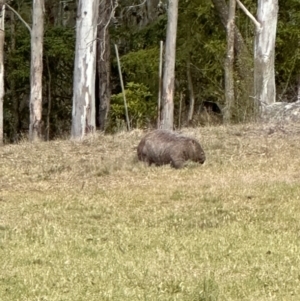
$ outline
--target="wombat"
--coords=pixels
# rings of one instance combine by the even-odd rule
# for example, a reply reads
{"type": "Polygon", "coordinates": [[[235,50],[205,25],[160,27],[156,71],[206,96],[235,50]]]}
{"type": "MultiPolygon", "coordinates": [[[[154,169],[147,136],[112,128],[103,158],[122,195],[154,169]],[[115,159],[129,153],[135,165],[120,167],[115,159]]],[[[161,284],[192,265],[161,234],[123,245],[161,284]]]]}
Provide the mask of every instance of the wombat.
{"type": "Polygon", "coordinates": [[[143,137],[139,144],[137,148],[137,154],[140,161],[148,162],[149,165],[154,164],[158,166],[166,164],[171,164],[171,166],[177,169],[182,168],[185,162],[189,160],[203,164],[206,158],[203,150],[198,141],[194,139],[177,133],[172,131],[164,130],[154,130],[143,137]]]}

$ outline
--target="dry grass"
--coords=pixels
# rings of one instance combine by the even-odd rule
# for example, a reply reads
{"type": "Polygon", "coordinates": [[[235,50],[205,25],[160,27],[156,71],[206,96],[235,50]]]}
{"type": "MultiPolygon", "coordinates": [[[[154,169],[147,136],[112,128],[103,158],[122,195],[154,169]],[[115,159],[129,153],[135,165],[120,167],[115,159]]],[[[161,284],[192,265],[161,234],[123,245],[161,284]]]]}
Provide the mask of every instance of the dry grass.
{"type": "Polygon", "coordinates": [[[135,148],[144,133],[137,131],[110,136],[99,135],[87,138],[84,142],[59,141],[37,144],[8,145],[0,149],[0,301],[17,300],[131,300],[189,300],[193,301],[238,300],[298,300],[300,295],[300,221],[300,169],[300,125],[288,125],[248,125],[211,127],[183,130],[199,139],[207,155],[207,161],[202,167],[192,163],[182,170],[175,170],[168,167],[149,167],[136,161],[135,148]]]}

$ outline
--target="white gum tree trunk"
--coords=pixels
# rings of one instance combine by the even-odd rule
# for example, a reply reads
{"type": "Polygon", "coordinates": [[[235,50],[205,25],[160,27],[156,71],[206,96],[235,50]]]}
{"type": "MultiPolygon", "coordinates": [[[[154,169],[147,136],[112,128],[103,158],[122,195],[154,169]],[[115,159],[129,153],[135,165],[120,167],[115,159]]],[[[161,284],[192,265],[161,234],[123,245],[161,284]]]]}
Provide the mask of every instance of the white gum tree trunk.
{"type": "Polygon", "coordinates": [[[42,119],[42,85],[43,63],[43,47],[44,25],[44,0],[33,0],[32,24],[31,39],[31,69],[30,82],[31,86],[30,101],[30,117],[29,136],[29,140],[33,142],[41,139],[42,119]]]}
{"type": "Polygon", "coordinates": [[[168,13],[168,18],[167,33],[165,53],[165,62],[163,76],[162,101],[162,110],[160,127],[163,129],[173,130],[174,114],[174,92],[175,70],[176,44],[177,27],[178,15],[178,0],[169,0],[168,13]]]}
{"type": "Polygon", "coordinates": [[[231,119],[232,115],[232,111],[234,106],[235,97],[234,92],[234,48],[235,26],[235,18],[236,4],[236,0],[229,0],[229,9],[227,25],[227,51],[225,63],[225,92],[226,108],[224,114],[224,118],[225,122],[229,123],[231,119]]]}
{"type": "Polygon", "coordinates": [[[76,40],[75,59],[74,70],[73,93],[72,123],[71,138],[82,139],[85,134],[94,132],[96,127],[95,120],[95,85],[96,63],[96,44],[97,28],[98,6],[98,0],[79,0],[78,5],[76,28],[76,40]]]}
{"type": "Polygon", "coordinates": [[[275,74],[274,60],[275,58],[275,43],[277,26],[278,12],[278,0],[259,0],[257,10],[257,20],[260,24],[260,28],[256,30],[255,44],[254,49],[254,89],[255,99],[259,105],[266,105],[274,103],[276,99],[275,74]]]}

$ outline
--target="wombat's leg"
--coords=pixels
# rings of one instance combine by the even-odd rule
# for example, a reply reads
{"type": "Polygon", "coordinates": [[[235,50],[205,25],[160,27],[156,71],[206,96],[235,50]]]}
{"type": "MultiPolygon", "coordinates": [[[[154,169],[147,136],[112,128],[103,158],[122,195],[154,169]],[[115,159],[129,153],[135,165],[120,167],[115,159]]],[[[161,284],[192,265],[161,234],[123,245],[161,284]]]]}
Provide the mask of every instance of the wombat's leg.
{"type": "Polygon", "coordinates": [[[154,162],[151,158],[147,158],[146,162],[148,163],[148,166],[151,166],[154,162]]]}
{"type": "Polygon", "coordinates": [[[171,166],[175,168],[175,169],[179,169],[183,167],[184,163],[184,160],[173,160],[172,158],[171,165],[171,166]]]}

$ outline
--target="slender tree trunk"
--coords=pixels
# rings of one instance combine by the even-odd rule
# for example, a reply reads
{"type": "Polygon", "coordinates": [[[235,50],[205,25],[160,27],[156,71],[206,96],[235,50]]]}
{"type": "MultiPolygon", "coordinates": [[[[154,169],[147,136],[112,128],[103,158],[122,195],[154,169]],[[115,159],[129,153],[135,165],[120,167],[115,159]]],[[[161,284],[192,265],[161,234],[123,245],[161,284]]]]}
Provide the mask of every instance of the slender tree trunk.
{"type": "MultiPolygon", "coordinates": [[[[238,57],[240,56],[243,57],[245,56],[250,58],[252,56],[251,55],[245,43],[242,35],[237,27],[235,25],[234,30],[234,48],[238,57]]],[[[213,3],[223,25],[225,29],[226,30],[227,30],[228,16],[229,10],[225,0],[212,0],[213,3]]]]}
{"type": "Polygon", "coordinates": [[[191,73],[190,66],[190,55],[188,55],[187,66],[187,79],[188,83],[189,97],[190,98],[189,105],[188,119],[188,123],[192,120],[194,112],[195,100],[193,85],[191,73]]]}
{"type": "Polygon", "coordinates": [[[180,92],[179,107],[178,122],[178,128],[181,129],[182,109],[182,104],[183,94],[184,93],[180,92]]]}
{"type": "Polygon", "coordinates": [[[128,112],[128,108],[127,103],[125,90],[124,86],[122,73],[120,60],[119,56],[118,49],[117,45],[115,43],[115,50],[117,59],[119,74],[120,81],[122,92],[124,104],[125,114],[126,119],[127,129],[129,132],[131,130],[130,121],[128,112]]]}
{"type": "Polygon", "coordinates": [[[97,27],[98,5],[98,0],[91,0],[87,1],[83,0],[79,0],[78,7],[76,27],[76,45],[74,70],[73,93],[72,126],[71,137],[79,139],[83,138],[86,133],[93,133],[96,127],[95,120],[95,85],[96,63],[96,47],[97,27]]]}
{"type": "Polygon", "coordinates": [[[30,106],[30,119],[29,134],[29,138],[31,142],[37,141],[41,139],[42,131],[42,84],[43,62],[43,45],[44,23],[44,0],[33,0],[32,24],[31,41],[31,83],[30,106]]]}
{"type": "Polygon", "coordinates": [[[160,128],[161,116],[161,105],[162,87],[162,75],[163,57],[163,41],[160,41],[160,47],[159,64],[159,68],[158,85],[158,97],[157,120],[157,126],[158,130],[160,128]]]}
{"type": "Polygon", "coordinates": [[[160,125],[162,129],[166,129],[173,130],[174,110],[174,92],[175,70],[176,42],[177,29],[178,13],[178,0],[169,0],[168,13],[167,36],[166,40],[165,59],[165,65],[163,77],[162,102],[162,106],[161,123],[160,125]]]}
{"type": "Polygon", "coordinates": [[[147,14],[147,18],[148,22],[150,22],[154,20],[157,16],[157,9],[159,2],[159,0],[147,0],[146,3],[147,14]]]}
{"type": "Polygon", "coordinates": [[[4,29],[5,23],[5,4],[4,0],[1,0],[0,3],[0,145],[3,145],[3,110],[4,90],[4,45],[5,33],[4,29]]]}
{"type": "Polygon", "coordinates": [[[224,115],[224,121],[229,123],[232,117],[232,110],[234,106],[235,97],[234,92],[234,76],[233,74],[234,70],[233,66],[234,62],[234,38],[235,18],[236,4],[236,0],[229,0],[229,11],[227,27],[227,53],[225,63],[225,97],[226,105],[224,115]]]}
{"type": "MultiPolygon", "coordinates": [[[[14,130],[13,138],[14,142],[18,142],[18,135],[20,127],[20,123],[19,102],[19,98],[16,93],[16,82],[14,77],[12,77],[11,80],[11,98],[13,106],[13,132],[14,130]]],[[[11,10],[10,15],[10,21],[11,41],[11,53],[14,54],[16,50],[16,29],[15,14],[11,10]]]]}
{"type": "Polygon", "coordinates": [[[100,130],[104,132],[108,113],[109,112],[111,92],[110,77],[111,70],[110,61],[110,40],[108,27],[110,20],[112,9],[110,0],[101,0],[99,6],[99,16],[97,36],[97,70],[99,82],[98,85],[99,85],[98,89],[99,93],[98,122],[100,130]]]}
{"type": "Polygon", "coordinates": [[[300,102],[300,74],[298,75],[297,90],[297,101],[300,102]]]}
{"type": "MultiPolygon", "coordinates": [[[[238,89],[236,90],[237,94],[242,93],[239,98],[236,94],[239,99],[239,102],[243,101],[243,106],[249,108],[253,108],[253,93],[254,89],[253,66],[253,58],[247,46],[241,33],[235,23],[234,30],[234,42],[235,66],[240,82],[238,89]]],[[[227,28],[229,9],[225,1],[226,0],[212,0],[217,13],[226,31],[227,31],[227,28]]],[[[252,109],[249,113],[253,113],[252,109]]]]}
{"type": "Polygon", "coordinates": [[[255,99],[259,105],[267,105],[275,102],[276,98],[275,75],[274,61],[275,57],[275,42],[277,26],[278,10],[278,0],[258,0],[257,16],[257,20],[262,27],[256,31],[254,54],[254,85],[255,99]]]}
{"type": "Polygon", "coordinates": [[[70,11],[68,8],[67,10],[68,4],[69,3],[61,1],[61,25],[65,27],[67,26],[67,23],[70,17],[70,11]]]}
{"type": "Polygon", "coordinates": [[[47,87],[48,103],[47,109],[46,126],[46,141],[49,141],[50,139],[50,119],[52,102],[51,91],[52,80],[51,71],[50,69],[48,56],[46,56],[46,62],[48,77],[47,87]]]}

